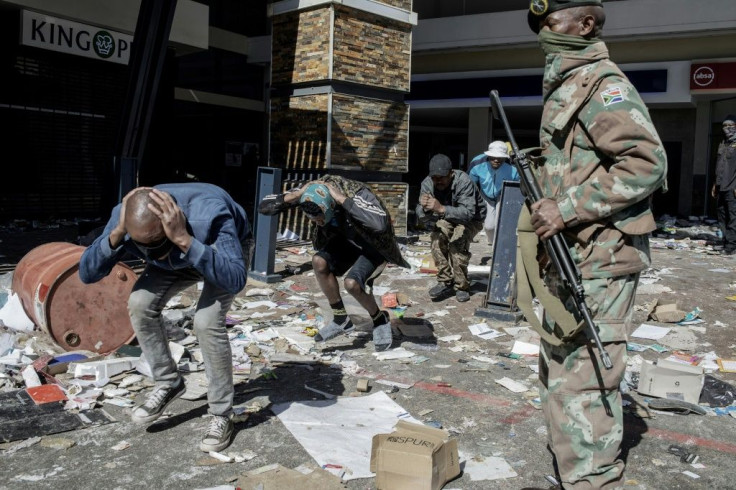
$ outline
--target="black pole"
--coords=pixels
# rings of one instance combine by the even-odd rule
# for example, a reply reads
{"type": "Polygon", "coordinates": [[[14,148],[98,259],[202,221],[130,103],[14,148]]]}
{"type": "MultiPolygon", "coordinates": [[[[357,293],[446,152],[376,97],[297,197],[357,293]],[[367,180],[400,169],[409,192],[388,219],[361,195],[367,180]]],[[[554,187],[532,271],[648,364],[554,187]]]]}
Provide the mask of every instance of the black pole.
{"type": "Polygon", "coordinates": [[[173,0],[142,0],[140,8],[131,52],[130,69],[130,76],[124,105],[121,114],[120,125],[116,147],[114,165],[116,195],[118,203],[131,190],[137,186],[138,173],[145,148],[150,124],[165,59],[168,41],[177,1],[173,0]]]}

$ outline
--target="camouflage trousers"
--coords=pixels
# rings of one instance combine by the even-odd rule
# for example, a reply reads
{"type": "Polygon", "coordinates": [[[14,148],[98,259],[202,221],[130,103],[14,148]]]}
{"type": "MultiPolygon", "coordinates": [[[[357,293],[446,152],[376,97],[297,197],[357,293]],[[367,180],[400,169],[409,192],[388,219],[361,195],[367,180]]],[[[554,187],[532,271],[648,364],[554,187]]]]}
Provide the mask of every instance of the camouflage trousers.
{"type": "MultiPolygon", "coordinates": [[[[583,280],[587,303],[599,328],[601,340],[613,363],[613,369],[607,371],[600,362],[598,350],[582,333],[571,342],[556,346],[542,342],[539,359],[541,388],[540,393],[548,434],[548,444],[556,460],[564,489],[607,489],[623,487],[624,462],[620,459],[620,447],[623,437],[623,418],[622,401],[619,387],[625,372],[627,358],[626,345],[627,328],[630,324],[639,274],[614,278],[583,280]]],[[[572,312],[571,299],[558,278],[553,276],[546,282],[572,312]]],[[[545,314],[545,323],[554,322],[545,314]]]]}
{"type": "Polygon", "coordinates": [[[467,270],[471,255],[469,248],[474,237],[483,228],[483,222],[477,222],[473,221],[465,225],[451,223],[441,218],[431,233],[431,252],[438,271],[436,281],[446,283],[453,283],[458,290],[469,290],[468,274],[467,270]]]}

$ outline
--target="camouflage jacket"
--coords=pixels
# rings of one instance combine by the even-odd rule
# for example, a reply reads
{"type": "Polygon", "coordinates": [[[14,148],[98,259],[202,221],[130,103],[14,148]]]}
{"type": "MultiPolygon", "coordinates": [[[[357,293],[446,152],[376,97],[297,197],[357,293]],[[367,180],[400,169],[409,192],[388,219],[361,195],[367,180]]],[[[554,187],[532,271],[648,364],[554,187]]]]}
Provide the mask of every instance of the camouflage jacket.
{"type": "Polygon", "coordinates": [[[604,42],[598,42],[581,51],[547,56],[544,80],[544,108],[540,132],[540,140],[543,157],[535,168],[544,196],[556,200],[567,229],[563,233],[584,278],[617,277],[646,269],[650,263],[648,235],[656,226],[651,209],[651,194],[665,185],[667,162],[665,151],[645,105],[633,85],[610,59],[604,42]]]}
{"type": "MultiPolygon", "coordinates": [[[[336,186],[346,197],[342,206],[337,206],[334,220],[338,226],[312,226],[312,240],[315,250],[323,250],[331,240],[350,237],[355,232],[389,262],[406,268],[410,267],[401,254],[387,207],[367,186],[360,182],[333,175],[324,175],[319,180],[336,186]]],[[[290,203],[285,203],[282,195],[267,195],[259,206],[259,212],[266,215],[272,215],[289,208],[298,206],[298,202],[290,203]]]]}

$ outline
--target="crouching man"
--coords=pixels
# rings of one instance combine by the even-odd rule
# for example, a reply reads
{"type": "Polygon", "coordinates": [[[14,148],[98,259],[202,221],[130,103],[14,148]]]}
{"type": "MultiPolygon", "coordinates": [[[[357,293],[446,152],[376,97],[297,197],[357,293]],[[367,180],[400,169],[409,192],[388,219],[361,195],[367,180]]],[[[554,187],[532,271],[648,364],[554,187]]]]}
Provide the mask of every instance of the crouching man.
{"type": "Polygon", "coordinates": [[[468,272],[468,265],[471,257],[470,244],[477,233],[482,229],[486,215],[486,207],[474,183],[465,172],[453,169],[449,157],[439,153],[429,161],[429,176],[424,179],[421,185],[419,204],[416,209],[417,219],[431,230],[431,249],[433,258],[438,270],[437,277],[438,283],[429,290],[430,299],[439,299],[455,291],[457,301],[466,303],[470,298],[468,272]]]}
{"type": "Polygon", "coordinates": [[[208,384],[209,426],[200,445],[202,451],[221,451],[229,445],[233,433],[232,410],[234,393],[231,349],[225,324],[225,318],[234,297],[246,284],[250,245],[252,241],[250,225],[243,209],[220,187],[202,183],[185,183],[133,189],[114,210],[102,234],[82,255],[79,272],[82,283],[93,283],[105,277],[126,252],[147,261],[146,267],[132,290],[128,305],[131,322],[144,355],[150,365],[156,386],[144,403],[133,410],[132,421],[138,423],[149,423],[159,418],[169,404],[185,392],[185,383],[171,355],[161,313],[162,309],[175,294],[203,280],[204,286],[197,304],[193,325],[203,355],[208,384]]]}
{"type": "Polygon", "coordinates": [[[360,182],[332,175],[324,175],[319,181],[309,182],[284,194],[266,196],[260,204],[259,212],[266,215],[274,215],[285,210],[298,206],[314,225],[312,235],[313,245],[316,252],[312,259],[313,270],[319,285],[329,302],[333,313],[333,320],[314,337],[317,342],[323,342],[354,330],[354,326],[346,311],[340,293],[337,277],[344,276],[344,287],[370,315],[373,325],[373,338],[375,351],[388,350],[393,345],[390,318],[387,312],[380,310],[371,291],[373,282],[382,272],[388,262],[404,267],[409,267],[400,252],[387,208],[369,188],[360,182]]]}

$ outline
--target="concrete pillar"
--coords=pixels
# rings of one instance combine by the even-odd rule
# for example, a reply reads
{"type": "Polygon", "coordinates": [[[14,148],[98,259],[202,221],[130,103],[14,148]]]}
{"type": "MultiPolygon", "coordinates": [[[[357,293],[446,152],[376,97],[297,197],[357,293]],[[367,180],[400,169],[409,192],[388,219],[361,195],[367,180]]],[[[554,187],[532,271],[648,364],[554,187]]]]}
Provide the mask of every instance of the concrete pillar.
{"type": "Polygon", "coordinates": [[[692,180],[683,180],[679,194],[682,203],[678,206],[678,212],[682,215],[686,216],[690,214],[701,215],[707,214],[707,206],[711,184],[708,166],[710,159],[711,102],[707,100],[698,100],[696,106],[694,149],[692,172],[692,180]]]}
{"type": "Polygon", "coordinates": [[[490,115],[490,108],[484,107],[469,108],[468,121],[468,155],[467,162],[469,163],[474,157],[487,149],[490,142],[490,129],[489,125],[490,115]]]}
{"type": "MultiPolygon", "coordinates": [[[[270,5],[273,25],[269,165],[284,168],[291,188],[299,179],[310,180],[317,175],[338,171],[348,178],[369,183],[388,206],[398,234],[406,234],[407,185],[395,180],[408,170],[409,107],[403,100],[410,87],[411,49],[411,31],[417,16],[411,12],[412,0],[355,0],[347,4],[340,1],[318,0],[307,2],[284,0],[270,5]]],[[[303,236],[302,230],[290,229],[303,236]]]]}

